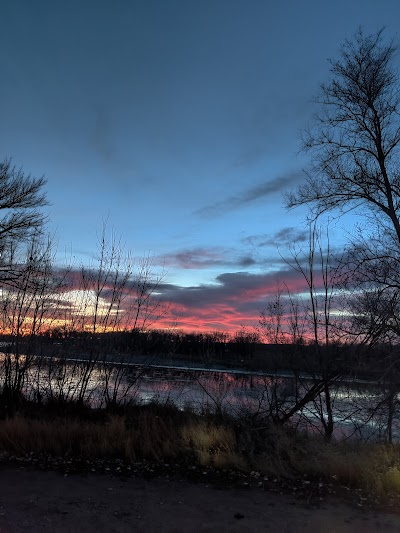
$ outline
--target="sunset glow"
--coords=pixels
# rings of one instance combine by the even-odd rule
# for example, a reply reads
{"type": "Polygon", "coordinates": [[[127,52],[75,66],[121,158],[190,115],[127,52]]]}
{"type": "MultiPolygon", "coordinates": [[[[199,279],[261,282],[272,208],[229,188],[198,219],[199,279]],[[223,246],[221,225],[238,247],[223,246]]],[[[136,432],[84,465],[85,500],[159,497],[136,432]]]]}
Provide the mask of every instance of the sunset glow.
{"type": "MultiPolygon", "coordinates": [[[[120,237],[118,248],[138,262],[144,257],[152,258],[152,275],[164,271],[154,293],[164,308],[149,316],[145,327],[201,331],[221,330],[233,334],[242,327],[256,327],[261,311],[280,285],[295,295],[307,289],[302,277],[290,267],[292,247],[308,249],[307,208],[285,209],[285,194],[303,182],[310,157],[301,151],[301,134],[315,111],[313,97],[330,70],[327,58],[336,56],[338,45],[360,25],[368,32],[397,21],[398,5],[390,1],[391,16],[388,24],[386,12],[366,3],[338,1],[330,9],[327,29],[325,4],[316,1],[307,9],[301,4],[270,6],[268,2],[256,2],[250,8],[243,2],[216,1],[211,16],[201,2],[182,2],[177,10],[174,2],[131,2],[117,8],[108,2],[84,3],[72,7],[45,1],[41,9],[33,2],[22,0],[23,10],[11,1],[4,8],[4,26],[0,40],[5,51],[13,43],[12,53],[4,55],[2,101],[8,102],[3,111],[0,138],[3,154],[35,177],[45,175],[49,205],[42,210],[48,217],[48,230],[58,244],[54,249],[55,266],[72,265],[67,287],[53,295],[62,308],[45,319],[54,324],[64,320],[86,329],[95,312],[100,323],[108,313],[115,317],[115,306],[110,310],[106,286],[95,310],[94,295],[82,283],[80,266],[95,270],[99,238],[106,221],[109,232],[120,237]]],[[[330,224],[331,247],[340,252],[358,220],[350,213],[330,224]]],[[[138,321],[131,314],[136,297],[127,293],[114,328],[129,328],[138,321]]]]}

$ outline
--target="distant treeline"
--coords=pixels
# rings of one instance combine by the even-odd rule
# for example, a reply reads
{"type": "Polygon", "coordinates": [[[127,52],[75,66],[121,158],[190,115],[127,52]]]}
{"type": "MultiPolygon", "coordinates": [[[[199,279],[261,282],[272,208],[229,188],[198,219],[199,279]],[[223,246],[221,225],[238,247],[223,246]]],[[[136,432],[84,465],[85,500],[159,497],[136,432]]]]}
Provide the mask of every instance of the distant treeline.
{"type": "MultiPolygon", "coordinates": [[[[314,343],[281,344],[267,344],[262,342],[257,332],[240,331],[233,335],[220,332],[204,333],[190,333],[160,330],[140,331],[125,331],[94,334],[90,332],[66,331],[56,328],[33,337],[27,336],[18,339],[18,352],[30,355],[71,359],[86,359],[96,353],[96,360],[119,363],[125,361],[131,363],[141,362],[166,364],[175,362],[197,364],[210,367],[219,365],[224,367],[275,372],[283,371],[314,374],[327,365],[341,376],[372,379],[381,374],[383,361],[387,364],[387,358],[391,356],[392,350],[384,345],[377,346],[372,350],[360,345],[333,344],[322,348],[322,359],[320,345],[317,350],[314,343]]],[[[13,351],[15,346],[15,336],[4,334],[0,336],[0,350],[4,352],[13,351]]]]}

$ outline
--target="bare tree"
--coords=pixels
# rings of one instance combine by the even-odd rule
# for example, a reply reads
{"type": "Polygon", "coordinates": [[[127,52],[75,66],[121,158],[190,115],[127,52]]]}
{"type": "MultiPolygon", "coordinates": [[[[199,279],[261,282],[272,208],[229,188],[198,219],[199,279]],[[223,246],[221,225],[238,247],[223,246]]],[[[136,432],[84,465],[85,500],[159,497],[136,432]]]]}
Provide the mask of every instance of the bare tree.
{"type": "Polygon", "coordinates": [[[321,231],[314,222],[310,227],[308,250],[293,248],[290,266],[300,274],[305,282],[307,290],[300,298],[295,298],[287,288],[285,294],[280,287],[277,294],[267,305],[266,309],[261,315],[260,326],[267,340],[275,344],[290,343],[289,357],[282,358],[277,348],[277,358],[275,372],[269,379],[268,388],[264,397],[269,415],[275,422],[282,424],[290,420],[296,415],[301,417],[304,409],[312,410],[317,419],[326,439],[329,440],[333,436],[336,383],[349,368],[344,369],[342,363],[344,348],[344,336],[337,319],[334,315],[336,311],[338,291],[337,283],[339,264],[329,245],[329,235],[324,239],[321,231]],[[280,374],[284,370],[290,370],[292,387],[288,387],[280,374]],[[278,367],[284,363],[287,368],[278,367]]]}
{"type": "Polygon", "coordinates": [[[24,388],[27,382],[29,372],[38,356],[37,336],[47,327],[51,324],[51,312],[54,304],[53,297],[54,284],[52,277],[52,242],[48,239],[42,239],[40,235],[32,240],[26,251],[27,259],[13,267],[13,271],[18,272],[18,283],[12,286],[2,285],[0,289],[1,310],[0,319],[1,331],[7,336],[8,342],[2,358],[2,366],[1,399],[11,409],[17,406],[24,388]]]}
{"type": "Polygon", "coordinates": [[[260,330],[267,343],[278,344],[283,344],[302,345],[305,341],[305,325],[304,306],[296,294],[295,296],[284,283],[282,286],[278,285],[276,294],[269,298],[264,309],[261,312],[259,324],[260,330]]]}
{"type": "MultiPolygon", "coordinates": [[[[268,355],[268,368],[271,373],[264,381],[264,387],[259,402],[259,413],[279,424],[287,421],[286,413],[301,402],[304,389],[301,378],[302,362],[304,356],[302,349],[305,341],[306,321],[305,302],[300,300],[297,295],[292,294],[287,286],[278,284],[276,293],[267,300],[265,309],[260,312],[259,330],[262,337],[269,344],[275,345],[272,353],[268,355]],[[281,372],[288,372],[292,375],[289,377],[283,377],[281,372]],[[286,345],[286,349],[283,354],[280,345],[286,345]]],[[[290,416],[294,415],[299,411],[294,408],[290,416]]],[[[300,405],[299,410],[303,409],[300,405]]]]}
{"type": "Polygon", "coordinates": [[[400,100],[399,81],[394,62],[395,47],[392,42],[384,43],[382,30],[374,35],[365,35],[360,28],[352,41],[346,41],[340,51],[339,59],[331,62],[332,79],[321,87],[321,94],[316,100],[320,108],[313,126],[305,135],[304,148],[311,153],[313,162],[311,170],[307,175],[307,182],[289,195],[287,201],[289,207],[304,204],[311,204],[318,214],[334,209],[348,210],[360,205],[367,207],[372,214],[378,214],[378,220],[388,222],[400,243],[400,224],[399,220],[400,198],[400,175],[398,166],[400,135],[400,100]]]}
{"type": "MultiPolygon", "coordinates": [[[[341,48],[338,60],[331,61],[331,80],[322,86],[316,101],[319,110],[310,129],[305,133],[303,147],[311,156],[311,165],[307,173],[306,182],[287,196],[287,207],[309,204],[315,217],[332,210],[343,212],[358,208],[367,221],[352,238],[345,257],[342,281],[348,290],[355,289],[351,296],[353,317],[348,334],[357,343],[371,348],[380,345],[383,357],[373,348],[383,372],[381,377],[388,386],[392,399],[397,395],[398,379],[395,384],[387,382],[388,368],[399,366],[398,359],[399,333],[397,312],[400,289],[400,86],[395,54],[397,49],[392,41],[385,40],[383,30],[368,36],[360,28],[352,40],[347,40],[341,48]],[[388,348],[390,353],[390,367],[382,363],[388,348]]],[[[390,399],[389,412],[394,405],[390,399]]]]}
{"type": "Polygon", "coordinates": [[[393,439],[394,425],[396,418],[398,421],[400,401],[398,392],[400,388],[400,305],[399,290],[383,288],[378,285],[356,291],[349,300],[349,310],[351,314],[351,333],[363,349],[362,352],[363,356],[360,365],[363,372],[377,379],[378,389],[375,399],[375,405],[369,405],[370,418],[380,422],[379,426],[383,426],[384,438],[391,443],[393,439]]]}
{"type": "Polygon", "coordinates": [[[25,242],[42,228],[45,216],[37,209],[47,203],[42,189],[45,184],[44,178],[35,178],[12,166],[11,161],[6,159],[0,162],[0,283],[11,283],[18,279],[20,272],[14,268],[15,264],[15,250],[18,243],[25,242]]]}
{"type": "Polygon", "coordinates": [[[21,349],[22,337],[34,339],[42,327],[47,309],[45,298],[50,281],[50,243],[42,244],[41,233],[44,217],[38,209],[46,203],[42,189],[45,183],[44,178],[34,178],[11,165],[11,161],[6,159],[0,162],[0,283],[1,319],[2,333],[7,332],[11,340],[6,351],[2,356],[4,378],[1,384],[1,396],[5,404],[18,402],[34,352],[33,343],[29,343],[29,351],[22,356],[21,349]]]}
{"type": "Polygon", "coordinates": [[[321,231],[313,223],[310,227],[309,247],[306,266],[303,265],[297,254],[294,254],[294,268],[301,273],[307,284],[309,296],[309,306],[308,313],[312,342],[315,348],[315,361],[309,371],[313,379],[313,386],[321,384],[323,390],[312,400],[324,431],[325,438],[329,440],[332,436],[334,428],[333,410],[335,401],[332,392],[332,384],[342,376],[340,356],[342,350],[340,346],[342,340],[332,318],[334,299],[337,292],[338,265],[330,249],[329,234],[326,235],[326,250],[324,250],[321,231]]]}
{"type": "Polygon", "coordinates": [[[155,294],[163,279],[164,273],[156,274],[149,256],[137,261],[114,233],[107,230],[107,224],[104,223],[98,242],[97,256],[87,265],[81,265],[80,269],[70,270],[70,286],[66,285],[59,296],[60,304],[58,319],[71,341],[74,336],[74,353],[72,357],[69,351],[71,344],[67,339],[64,346],[68,351],[58,365],[53,365],[59,386],[55,389],[57,398],[61,400],[74,399],[81,403],[89,400],[92,394],[96,396],[98,403],[105,402],[108,407],[126,401],[129,392],[137,381],[127,379],[132,361],[140,348],[137,344],[148,327],[156,322],[163,312],[164,308],[155,294]],[[115,342],[121,332],[129,335],[132,342],[129,351],[118,349],[115,342]]]}

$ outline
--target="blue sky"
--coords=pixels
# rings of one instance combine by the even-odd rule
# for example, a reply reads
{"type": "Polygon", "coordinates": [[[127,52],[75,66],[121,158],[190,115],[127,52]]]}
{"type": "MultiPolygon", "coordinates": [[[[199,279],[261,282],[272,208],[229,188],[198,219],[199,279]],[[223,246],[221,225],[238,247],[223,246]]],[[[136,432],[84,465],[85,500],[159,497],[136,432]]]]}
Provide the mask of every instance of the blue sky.
{"type": "MultiPolygon", "coordinates": [[[[301,130],[308,124],[314,110],[312,98],[329,75],[328,58],[336,58],[339,45],[361,25],[370,33],[385,25],[388,36],[398,39],[397,26],[400,16],[400,4],[394,0],[372,1],[364,0],[340,1],[175,0],[111,1],[3,0],[0,7],[2,30],[0,34],[1,87],[0,158],[12,157],[15,164],[34,175],[46,175],[49,203],[49,230],[57,235],[59,245],[57,260],[61,262],[67,249],[79,261],[87,262],[96,251],[96,239],[105,218],[138,257],[150,252],[156,264],[167,267],[166,294],[178,305],[181,322],[205,329],[223,328],[231,312],[230,329],[252,323],[274,279],[291,275],[276,249],[285,254],[287,243],[303,241],[306,209],[285,211],[282,193],[302,181],[306,158],[299,154],[301,130]],[[242,292],[249,283],[258,290],[245,298],[242,292]]],[[[340,247],[351,220],[337,222],[333,232],[334,244],[340,247]]]]}

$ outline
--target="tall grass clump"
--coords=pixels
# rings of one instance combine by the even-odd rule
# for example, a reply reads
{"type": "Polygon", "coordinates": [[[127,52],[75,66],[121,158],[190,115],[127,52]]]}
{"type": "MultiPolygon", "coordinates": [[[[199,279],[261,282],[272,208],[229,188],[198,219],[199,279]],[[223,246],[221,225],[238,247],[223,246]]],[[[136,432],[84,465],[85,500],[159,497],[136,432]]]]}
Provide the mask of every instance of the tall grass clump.
{"type": "Polygon", "coordinates": [[[202,466],[212,466],[219,469],[235,468],[241,470],[245,469],[246,465],[244,458],[237,451],[236,435],[232,427],[227,427],[199,420],[201,421],[192,422],[182,428],[181,433],[184,445],[192,450],[202,466]]]}

